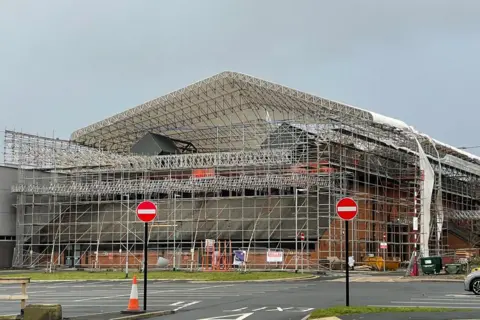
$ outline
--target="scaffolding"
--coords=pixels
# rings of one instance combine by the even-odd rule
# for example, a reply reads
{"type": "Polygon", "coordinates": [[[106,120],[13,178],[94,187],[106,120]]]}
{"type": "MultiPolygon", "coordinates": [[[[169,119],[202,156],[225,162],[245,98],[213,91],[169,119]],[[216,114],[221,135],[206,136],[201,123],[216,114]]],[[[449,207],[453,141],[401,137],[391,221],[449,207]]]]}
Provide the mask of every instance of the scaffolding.
{"type": "Polygon", "coordinates": [[[277,268],[278,264],[267,263],[266,254],[269,250],[283,252],[283,268],[305,268],[318,270],[324,267],[323,261],[334,258],[345,260],[343,225],[335,214],[335,204],[341,197],[348,196],[357,200],[359,212],[350,229],[351,253],[358,262],[370,255],[384,255],[379,243],[387,242],[386,258],[408,263],[426,232],[429,246],[439,254],[448,248],[449,227],[464,230],[461,221],[472,221],[479,209],[480,160],[439,143],[405,126],[379,121],[371,113],[238,73],[225,72],[75,132],[69,140],[5,131],[4,163],[18,168],[18,183],[11,188],[17,196],[17,230],[14,263],[16,267],[109,267],[142,266],[143,224],[136,218],[135,209],[142,200],[149,200],[157,203],[158,215],[151,227],[148,245],[154,263],[162,256],[175,268],[202,269],[202,247],[208,239],[231,246],[223,261],[233,261],[231,250],[245,249],[247,267],[255,269],[277,268]],[[132,146],[148,133],[161,135],[188,146],[181,153],[164,155],[141,155],[131,153],[132,146]],[[425,173],[418,158],[425,152],[435,176],[433,191],[425,196],[425,173]],[[433,203],[429,228],[415,228],[416,221],[422,221],[422,204],[428,199],[433,203]]]}

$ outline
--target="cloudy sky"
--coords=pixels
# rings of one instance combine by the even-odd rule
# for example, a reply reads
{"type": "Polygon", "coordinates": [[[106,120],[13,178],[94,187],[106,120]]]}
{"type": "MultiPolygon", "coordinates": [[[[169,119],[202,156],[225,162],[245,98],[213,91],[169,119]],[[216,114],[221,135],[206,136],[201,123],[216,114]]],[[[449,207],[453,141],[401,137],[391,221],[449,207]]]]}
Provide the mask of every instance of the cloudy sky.
{"type": "MultiPolygon", "coordinates": [[[[480,79],[480,0],[452,0],[401,0],[330,0],[216,0],[76,0],[0,0],[0,128],[15,129],[30,133],[67,138],[75,130],[139,104],[225,70],[241,72],[400,119],[441,141],[457,146],[480,145],[480,79]]],[[[480,154],[480,148],[470,151],[480,154]]]]}

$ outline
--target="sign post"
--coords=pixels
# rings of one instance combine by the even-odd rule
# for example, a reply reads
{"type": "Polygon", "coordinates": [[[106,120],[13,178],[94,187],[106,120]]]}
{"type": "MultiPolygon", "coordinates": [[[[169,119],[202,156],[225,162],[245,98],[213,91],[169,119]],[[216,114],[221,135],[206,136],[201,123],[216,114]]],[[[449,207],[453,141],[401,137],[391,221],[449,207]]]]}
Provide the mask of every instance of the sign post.
{"type": "Polygon", "coordinates": [[[346,278],[346,304],[347,308],[350,304],[349,299],[349,267],[348,263],[349,257],[349,221],[354,219],[358,212],[358,206],[356,202],[351,198],[342,198],[337,202],[336,209],[337,214],[345,223],[345,254],[346,260],[345,258],[346,278]]]}
{"type": "MultiPolygon", "coordinates": [[[[384,239],[384,242],[381,242],[380,245],[380,249],[384,250],[383,251],[383,257],[384,261],[383,266],[383,270],[385,273],[386,269],[386,253],[388,246],[387,241],[386,243],[384,239]]],[[[385,240],[385,236],[384,234],[384,238],[385,240]]]]}
{"type": "Polygon", "coordinates": [[[148,201],[142,201],[137,207],[136,213],[138,218],[145,223],[144,226],[145,227],[144,232],[144,271],[143,269],[144,275],[144,311],[147,311],[147,290],[148,268],[148,227],[148,223],[154,220],[157,214],[157,209],[156,205],[152,202],[148,201]]]}
{"type": "Polygon", "coordinates": [[[304,267],[303,262],[304,264],[304,244],[305,236],[303,232],[300,233],[301,247],[301,273],[303,273],[304,267]]]}

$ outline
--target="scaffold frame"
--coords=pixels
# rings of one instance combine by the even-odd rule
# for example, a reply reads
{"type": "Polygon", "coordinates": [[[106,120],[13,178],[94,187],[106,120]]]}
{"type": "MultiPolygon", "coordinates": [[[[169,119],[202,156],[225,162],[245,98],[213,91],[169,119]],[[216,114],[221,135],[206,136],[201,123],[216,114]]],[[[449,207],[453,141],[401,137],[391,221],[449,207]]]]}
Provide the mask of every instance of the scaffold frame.
{"type": "Polygon", "coordinates": [[[312,269],[331,268],[334,260],[344,261],[343,227],[333,208],[340,197],[351,196],[359,203],[359,216],[352,224],[352,253],[359,262],[365,255],[380,254],[380,242],[388,242],[387,257],[399,263],[409,263],[423,233],[428,233],[427,244],[439,252],[448,249],[448,223],[477,219],[474,212],[479,211],[480,159],[440,143],[414,130],[400,121],[386,120],[373,113],[238,73],[225,72],[74,132],[69,140],[33,135],[9,130],[5,132],[4,163],[18,168],[18,183],[11,187],[17,198],[17,242],[14,261],[17,267],[63,265],[101,267],[140,266],[141,224],[135,220],[135,206],[142,200],[154,200],[159,208],[158,220],[152,226],[149,239],[150,261],[178,256],[179,267],[200,269],[200,245],[208,239],[231,243],[234,249],[248,248],[248,265],[253,268],[292,268],[300,258],[304,267],[312,269]],[[191,144],[195,148],[182,154],[159,155],[132,154],[131,147],[146,134],[155,134],[191,144]],[[415,219],[424,219],[423,204],[433,199],[429,231],[413,229],[415,219]],[[426,195],[425,172],[419,159],[426,154],[434,179],[431,194],[426,195]],[[282,250],[285,261],[280,266],[266,262],[265,251],[282,250]],[[293,247],[300,232],[306,236],[301,248],[293,247]]]}

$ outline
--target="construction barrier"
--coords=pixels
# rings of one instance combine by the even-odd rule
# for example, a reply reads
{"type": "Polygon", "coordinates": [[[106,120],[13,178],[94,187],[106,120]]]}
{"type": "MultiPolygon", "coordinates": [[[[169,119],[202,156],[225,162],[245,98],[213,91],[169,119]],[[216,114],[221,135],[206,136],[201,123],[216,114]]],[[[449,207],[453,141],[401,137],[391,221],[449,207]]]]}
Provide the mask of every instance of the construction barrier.
{"type": "Polygon", "coordinates": [[[21,294],[13,295],[0,295],[0,300],[13,300],[20,301],[20,314],[24,314],[23,313],[25,309],[27,300],[28,300],[27,289],[27,284],[30,283],[30,278],[0,278],[0,284],[20,284],[21,290],[21,294]]]}

